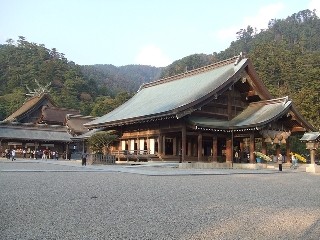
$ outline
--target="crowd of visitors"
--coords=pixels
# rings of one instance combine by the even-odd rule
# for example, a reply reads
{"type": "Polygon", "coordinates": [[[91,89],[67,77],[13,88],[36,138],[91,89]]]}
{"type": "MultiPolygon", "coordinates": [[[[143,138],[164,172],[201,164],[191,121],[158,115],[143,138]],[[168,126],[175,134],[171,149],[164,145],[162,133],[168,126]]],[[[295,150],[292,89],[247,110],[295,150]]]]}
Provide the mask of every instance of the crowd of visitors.
{"type": "Polygon", "coordinates": [[[23,149],[5,149],[4,156],[8,159],[12,159],[12,162],[18,156],[22,158],[42,159],[54,159],[58,160],[59,158],[59,152],[55,150],[45,149],[33,150],[27,149],[29,150],[23,149]]]}

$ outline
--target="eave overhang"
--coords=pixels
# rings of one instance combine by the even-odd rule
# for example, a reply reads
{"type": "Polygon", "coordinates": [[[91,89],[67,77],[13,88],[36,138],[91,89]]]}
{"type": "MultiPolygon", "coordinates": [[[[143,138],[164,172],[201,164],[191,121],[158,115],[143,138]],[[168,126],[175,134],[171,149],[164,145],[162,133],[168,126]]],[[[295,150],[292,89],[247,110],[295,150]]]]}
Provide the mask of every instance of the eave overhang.
{"type": "Polygon", "coordinates": [[[292,101],[288,101],[288,98],[281,98],[253,103],[252,103],[241,113],[230,121],[224,121],[206,118],[196,117],[189,117],[189,122],[195,129],[206,130],[226,130],[237,131],[250,130],[254,129],[258,130],[263,128],[270,123],[275,121],[280,118],[287,115],[292,105],[292,101]]]}

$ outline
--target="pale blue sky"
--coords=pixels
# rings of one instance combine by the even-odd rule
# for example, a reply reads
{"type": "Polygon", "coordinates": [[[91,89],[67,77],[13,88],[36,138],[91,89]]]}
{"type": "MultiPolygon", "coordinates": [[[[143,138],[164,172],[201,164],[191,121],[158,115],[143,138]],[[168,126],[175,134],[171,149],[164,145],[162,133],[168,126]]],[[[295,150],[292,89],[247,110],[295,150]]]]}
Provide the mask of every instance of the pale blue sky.
{"type": "Polygon", "coordinates": [[[318,9],[316,15],[320,16],[320,0],[200,0],[194,1],[176,0],[48,0],[0,0],[0,45],[10,38],[17,40],[19,36],[25,36],[27,41],[45,45],[48,49],[55,48],[66,56],[69,60],[81,65],[90,64],[112,64],[118,66],[133,64],[139,64],[157,66],[166,66],[174,61],[195,53],[202,53],[209,54],[222,51],[230,45],[231,41],[236,40],[236,32],[240,29],[250,25],[258,29],[267,28],[268,21],[275,18],[281,19],[305,9],[318,9]]]}

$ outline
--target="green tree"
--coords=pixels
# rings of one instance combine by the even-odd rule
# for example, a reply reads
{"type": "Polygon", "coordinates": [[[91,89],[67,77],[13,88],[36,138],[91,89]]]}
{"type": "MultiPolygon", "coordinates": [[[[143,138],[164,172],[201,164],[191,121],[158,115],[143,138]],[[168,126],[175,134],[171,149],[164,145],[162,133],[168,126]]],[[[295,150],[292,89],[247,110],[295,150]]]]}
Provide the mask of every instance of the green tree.
{"type": "Polygon", "coordinates": [[[118,139],[118,137],[117,135],[110,132],[101,131],[94,134],[88,139],[88,142],[91,150],[94,152],[100,153],[104,153],[105,154],[109,152],[109,149],[112,143],[118,139]]]}

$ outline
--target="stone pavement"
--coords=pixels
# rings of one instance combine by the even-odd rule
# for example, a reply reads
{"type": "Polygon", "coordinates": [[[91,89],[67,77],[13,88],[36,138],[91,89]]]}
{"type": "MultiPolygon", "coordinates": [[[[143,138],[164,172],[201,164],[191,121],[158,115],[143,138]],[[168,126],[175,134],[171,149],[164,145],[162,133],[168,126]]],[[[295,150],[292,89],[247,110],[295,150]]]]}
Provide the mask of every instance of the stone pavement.
{"type": "Polygon", "coordinates": [[[255,239],[264,240],[274,239],[283,240],[299,240],[320,239],[320,201],[319,175],[306,173],[301,169],[296,170],[285,168],[282,173],[275,169],[255,170],[209,169],[178,169],[176,163],[160,163],[152,162],[139,165],[97,165],[81,167],[81,161],[27,160],[19,159],[13,162],[5,159],[0,159],[0,220],[0,239],[17,239],[21,240],[38,239],[54,239],[85,240],[89,239],[172,240],[180,239],[187,240],[255,239]]]}
{"type": "MultiPolygon", "coordinates": [[[[36,160],[30,159],[22,159],[18,158],[14,163],[37,163],[52,166],[47,168],[43,166],[39,169],[28,168],[25,164],[23,168],[5,169],[0,168],[0,172],[18,171],[23,172],[116,172],[136,174],[152,176],[162,176],[185,175],[219,175],[242,174],[273,174],[299,172],[303,172],[305,171],[303,167],[296,169],[284,168],[282,172],[278,172],[277,168],[259,169],[181,169],[178,167],[178,163],[162,162],[158,162],[124,163],[112,165],[104,165],[100,164],[94,165],[81,166],[81,160],[51,160],[53,159],[46,160],[40,159],[36,160]],[[53,166],[66,167],[64,168],[54,168],[53,166]]],[[[11,161],[0,157],[0,162],[13,162],[11,161]]]]}

